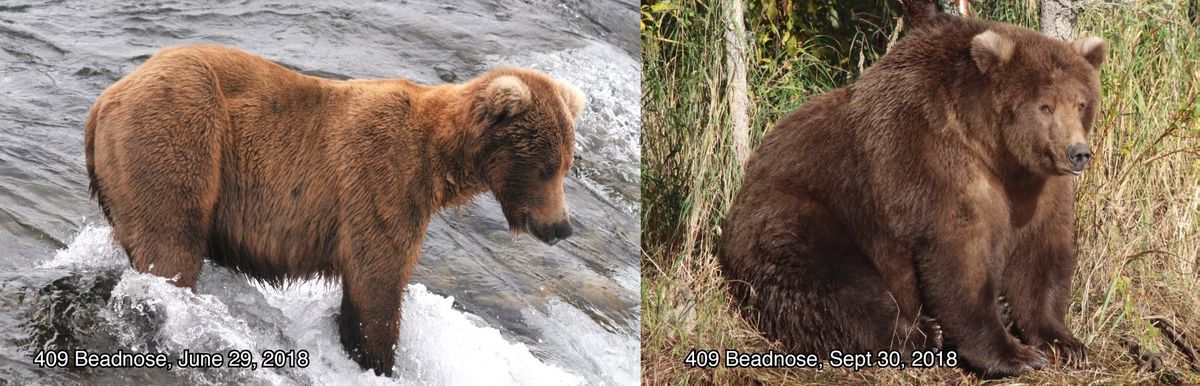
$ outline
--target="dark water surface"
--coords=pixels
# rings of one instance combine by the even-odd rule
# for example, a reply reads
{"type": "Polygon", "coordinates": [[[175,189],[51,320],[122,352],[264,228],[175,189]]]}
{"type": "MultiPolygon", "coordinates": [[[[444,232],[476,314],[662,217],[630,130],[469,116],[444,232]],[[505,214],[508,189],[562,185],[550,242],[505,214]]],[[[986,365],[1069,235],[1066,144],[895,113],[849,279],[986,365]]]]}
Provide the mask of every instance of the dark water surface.
{"type": "Polygon", "coordinates": [[[258,383],[262,384],[635,384],[639,377],[638,192],[639,65],[636,3],[629,1],[496,0],[477,2],[396,1],[392,2],[311,1],[276,4],[256,0],[197,3],[170,1],[109,2],[65,0],[29,2],[0,1],[0,384],[258,383]],[[319,282],[299,283],[283,289],[263,288],[221,268],[206,266],[195,293],[170,287],[162,279],[132,271],[88,191],[81,138],[85,115],[99,93],[163,46],[213,42],[234,46],[308,73],[333,78],[403,77],[427,84],[464,81],[496,66],[530,66],[577,85],[590,97],[577,131],[577,165],[566,185],[576,236],[550,248],[525,235],[513,239],[492,196],[481,196],[465,208],[440,212],[430,227],[420,263],[405,297],[395,379],[378,378],[359,368],[342,352],[333,320],[340,303],[340,286],[319,282]],[[223,352],[230,350],[308,350],[308,367],[279,369],[96,369],[89,371],[39,368],[29,362],[39,350],[80,347],[93,351],[223,352]]]}

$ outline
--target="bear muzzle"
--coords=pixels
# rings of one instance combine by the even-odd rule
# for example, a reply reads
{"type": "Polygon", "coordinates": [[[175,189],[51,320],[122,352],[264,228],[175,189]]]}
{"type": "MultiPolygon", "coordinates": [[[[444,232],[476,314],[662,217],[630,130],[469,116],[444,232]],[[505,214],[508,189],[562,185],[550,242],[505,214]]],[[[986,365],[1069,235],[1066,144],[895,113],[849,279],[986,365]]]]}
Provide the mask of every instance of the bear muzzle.
{"type": "Polygon", "coordinates": [[[569,220],[565,219],[551,223],[541,224],[533,222],[527,223],[527,228],[531,234],[541,241],[552,246],[558,242],[571,236],[573,233],[569,220]]]}
{"type": "Polygon", "coordinates": [[[1084,169],[1090,162],[1092,158],[1092,153],[1088,145],[1084,143],[1076,143],[1068,148],[1067,153],[1067,157],[1072,167],[1071,172],[1075,175],[1080,175],[1084,169]]]}

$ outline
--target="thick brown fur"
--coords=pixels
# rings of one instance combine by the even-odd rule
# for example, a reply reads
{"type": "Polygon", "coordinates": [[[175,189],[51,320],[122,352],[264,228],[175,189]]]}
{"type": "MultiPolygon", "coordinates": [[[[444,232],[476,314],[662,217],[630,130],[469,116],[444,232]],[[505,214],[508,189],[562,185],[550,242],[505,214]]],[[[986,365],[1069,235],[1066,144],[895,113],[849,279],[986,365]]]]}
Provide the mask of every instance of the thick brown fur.
{"type": "Polygon", "coordinates": [[[398,330],[401,294],[417,261],[430,216],[441,207],[461,204],[483,191],[494,192],[513,231],[527,231],[548,244],[571,235],[562,182],[573,161],[574,122],[582,112],[584,97],[577,89],[533,70],[497,69],[465,83],[430,87],[399,79],[335,81],[302,75],[259,57],[221,46],[189,46],[164,49],[102,93],[89,114],[85,136],[86,157],[92,190],[136,270],[170,278],[176,286],[193,287],[205,257],[270,284],[315,277],[340,278],[344,291],[339,324],[343,346],[362,366],[390,376],[398,330]]]}
{"type": "Polygon", "coordinates": [[[888,349],[911,350],[940,346],[932,336],[942,329],[947,344],[969,369],[986,376],[1008,376],[1040,368],[1052,352],[1071,362],[1084,358],[1084,346],[1064,324],[1075,264],[1073,174],[1081,172],[1091,157],[1085,142],[1100,98],[1098,71],[1104,56],[1104,43],[1095,37],[1071,44],[1016,26],[937,14],[910,33],[853,84],[817,97],[778,122],[749,160],[742,189],[726,217],[720,261],[735,298],[763,333],[794,350],[824,355],[835,349],[851,352],[888,349]],[[1006,295],[1016,327],[1010,334],[1002,324],[997,298],[1006,295]]]}

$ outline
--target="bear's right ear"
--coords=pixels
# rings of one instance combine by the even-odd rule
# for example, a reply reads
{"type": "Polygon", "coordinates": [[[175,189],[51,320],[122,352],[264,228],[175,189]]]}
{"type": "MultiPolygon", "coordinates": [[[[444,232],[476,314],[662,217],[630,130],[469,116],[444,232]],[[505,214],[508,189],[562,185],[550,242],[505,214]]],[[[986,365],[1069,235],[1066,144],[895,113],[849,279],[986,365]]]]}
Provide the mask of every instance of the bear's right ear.
{"type": "Polygon", "coordinates": [[[507,116],[512,116],[525,111],[531,105],[531,94],[527,85],[521,80],[515,76],[509,75],[503,75],[492,79],[485,88],[483,94],[483,109],[488,118],[494,120],[507,116]]]}
{"type": "Polygon", "coordinates": [[[1090,36],[1086,38],[1074,41],[1072,45],[1093,67],[1099,69],[1104,62],[1107,50],[1107,46],[1105,42],[1102,38],[1095,36],[1090,36]]]}
{"type": "Polygon", "coordinates": [[[574,120],[578,120],[582,113],[587,100],[585,94],[578,88],[566,82],[554,80],[555,86],[559,94],[566,104],[574,120]]]}
{"type": "Polygon", "coordinates": [[[970,49],[970,54],[981,73],[987,73],[1001,66],[1011,59],[1015,47],[1015,43],[991,30],[987,30],[979,34],[972,38],[970,49]]]}

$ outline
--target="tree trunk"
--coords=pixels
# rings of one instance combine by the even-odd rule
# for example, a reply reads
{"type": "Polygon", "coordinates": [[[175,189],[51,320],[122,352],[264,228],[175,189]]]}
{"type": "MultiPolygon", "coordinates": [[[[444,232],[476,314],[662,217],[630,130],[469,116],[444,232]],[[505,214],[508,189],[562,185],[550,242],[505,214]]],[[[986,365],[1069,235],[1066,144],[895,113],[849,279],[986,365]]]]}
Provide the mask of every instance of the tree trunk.
{"type": "Polygon", "coordinates": [[[915,26],[919,26],[927,19],[933,17],[934,14],[943,12],[963,17],[968,17],[972,16],[969,6],[969,0],[899,0],[906,14],[908,22],[915,26]]]}
{"type": "Polygon", "coordinates": [[[948,13],[964,17],[970,16],[969,0],[938,0],[937,2],[942,11],[948,13]]]}
{"type": "Polygon", "coordinates": [[[1040,0],[1040,21],[1042,32],[1049,36],[1065,40],[1069,40],[1073,39],[1075,23],[1079,7],[1078,0],[1040,0]]]}
{"type": "Polygon", "coordinates": [[[749,114],[751,107],[747,91],[747,39],[744,25],[743,4],[741,0],[721,0],[722,20],[725,26],[724,42],[726,54],[725,67],[727,76],[726,81],[726,95],[730,109],[730,119],[734,154],[738,163],[743,166],[749,154],[749,114]]]}

